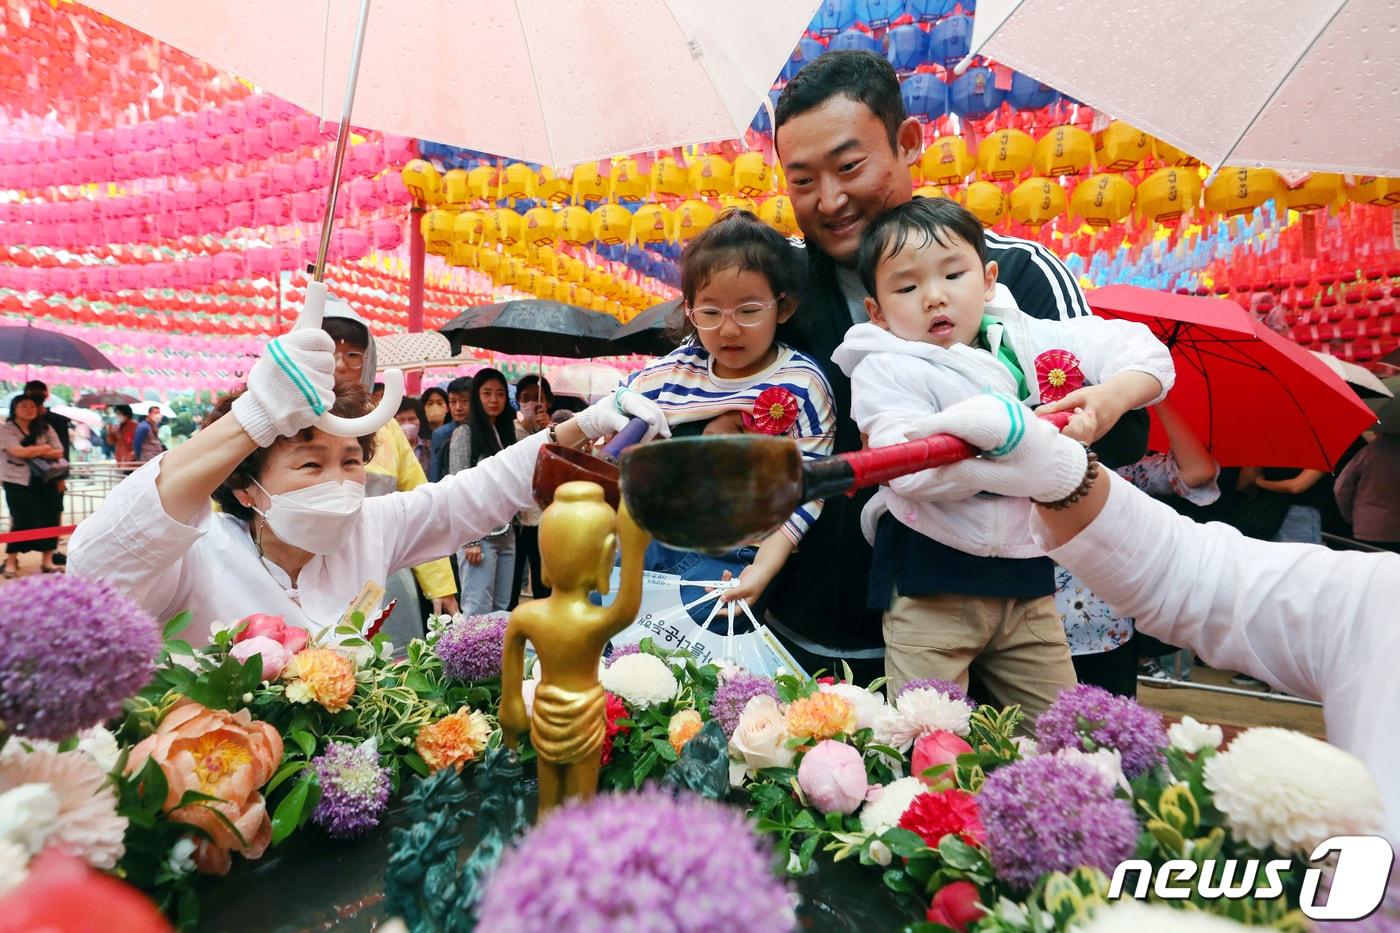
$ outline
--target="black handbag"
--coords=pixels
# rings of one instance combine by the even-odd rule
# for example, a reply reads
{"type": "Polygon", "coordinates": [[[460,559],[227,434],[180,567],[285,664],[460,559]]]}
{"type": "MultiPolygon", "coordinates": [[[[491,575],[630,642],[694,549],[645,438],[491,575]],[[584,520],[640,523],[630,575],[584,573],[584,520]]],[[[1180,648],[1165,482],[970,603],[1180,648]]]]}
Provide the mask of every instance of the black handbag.
{"type": "Polygon", "coordinates": [[[45,483],[65,479],[70,475],[70,464],[68,460],[62,457],[55,459],[35,457],[28,460],[32,477],[40,482],[45,483]]]}

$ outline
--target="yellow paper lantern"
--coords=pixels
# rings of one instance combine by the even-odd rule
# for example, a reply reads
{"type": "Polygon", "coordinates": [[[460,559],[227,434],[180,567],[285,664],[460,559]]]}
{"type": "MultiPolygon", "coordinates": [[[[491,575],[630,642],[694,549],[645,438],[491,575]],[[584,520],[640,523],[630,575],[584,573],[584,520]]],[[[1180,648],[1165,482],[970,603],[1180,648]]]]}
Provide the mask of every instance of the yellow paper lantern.
{"type": "Polygon", "coordinates": [[[712,224],[716,216],[715,210],[707,202],[689,198],[677,207],[675,213],[674,239],[681,241],[689,240],[712,224]]]}
{"type": "Polygon", "coordinates": [[[535,282],[533,292],[540,300],[553,300],[557,298],[560,282],[554,275],[541,275],[535,282]]]}
{"type": "Polygon", "coordinates": [[[441,175],[431,163],[421,159],[414,159],[406,163],[401,171],[401,176],[405,186],[415,201],[427,205],[439,203],[443,195],[441,175]]]}
{"type": "Polygon", "coordinates": [[[946,189],[941,186],[931,185],[924,185],[915,189],[913,193],[914,197],[931,198],[941,198],[948,199],[949,195],[947,194],[946,189]]]}
{"type": "Polygon", "coordinates": [[[512,162],[506,165],[500,177],[497,197],[511,199],[519,199],[532,198],[536,195],[534,189],[535,172],[529,165],[519,162],[512,162]]]}
{"type": "Polygon", "coordinates": [[[1164,166],[1196,167],[1202,164],[1199,159],[1180,149],[1160,139],[1154,138],[1152,142],[1153,151],[1157,159],[1164,166]]]}
{"type": "Polygon", "coordinates": [[[1185,212],[1197,206],[1201,188],[1201,181],[1195,169],[1182,167],[1167,167],[1156,170],[1138,185],[1135,201],[1138,216],[1162,224],[1174,224],[1185,212]]]}
{"type": "Polygon", "coordinates": [[[484,213],[483,237],[486,242],[498,242],[507,246],[512,246],[522,241],[524,232],[523,220],[520,215],[506,208],[499,208],[484,213]]]}
{"type": "Polygon", "coordinates": [[[518,274],[514,287],[518,290],[538,297],[538,287],[543,275],[539,270],[527,264],[523,264],[518,274]]]}
{"type": "Polygon", "coordinates": [[[666,156],[656,161],[651,172],[653,196],[670,199],[679,199],[688,197],[691,193],[688,172],[672,156],[666,156]]]}
{"type": "Polygon", "coordinates": [[[606,274],[600,282],[593,286],[594,290],[604,298],[610,300],[617,300],[624,292],[624,282],[614,275],[606,274]]]}
{"type": "Polygon", "coordinates": [[[453,242],[470,243],[480,243],[484,236],[484,218],[482,212],[473,210],[466,210],[456,213],[453,229],[453,242]]]}
{"type": "Polygon", "coordinates": [[[1271,198],[1278,196],[1284,187],[1276,172],[1270,169],[1239,166],[1231,166],[1223,169],[1205,190],[1205,207],[1211,211],[1231,216],[1249,212],[1271,198]]]}
{"type": "Polygon", "coordinates": [[[772,192],[774,183],[774,173],[762,152],[747,152],[738,156],[733,163],[733,190],[736,194],[751,198],[772,192]]]}
{"type": "Polygon", "coordinates": [[[773,227],[786,236],[797,236],[800,231],[796,221],[791,201],[786,195],[778,194],[765,199],[759,207],[757,214],[764,222],[773,227]]]}
{"type": "Polygon", "coordinates": [[[1118,174],[1103,173],[1092,176],[1076,185],[1070,197],[1070,210],[1092,227],[1106,227],[1123,219],[1131,212],[1135,191],[1131,183],[1118,174]]]}
{"type": "Polygon", "coordinates": [[[467,174],[468,180],[468,185],[473,197],[484,200],[494,200],[496,196],[499,173],[497,168],[493,165],[482,164],[470,169],[467,174]]]}
{"type": "Polygon", "coordinates": [[[573,199],[576,203],[582,201],[601,201],[606,199],[609,191],[609,180],[600,174],[598,163],[582,163],[574,168],[572,176],[573,184],[573,199]]]}
{"type": "Polygon", "coordinates": [[[630,309],[628,309],[618,301],[612,300],[606,302],[603,310],[610,315],[619,320],[620,323],[625,323],[629,316],[630,309]]]}
{"type": "Polygon", "coordinates": [[[581,260],[565,255],[559,256],[557,276],[563,283],[578,284],[585,280],[587,273],[587,267],[581,260]]]}
{"type": "Polygon", "coordinates": [[[616,199],[629,200],[638,200],[646,197],[650,190],[650,177],[640,170],[636,159],[632,158],[613,159],[610,180],[612,197],[616,199]]]}
{"type": "MultiPolygon", "coordinates": [[[[528,256],[530,262],[544,274],[553,276],[557,270],[559,255],[551,246],[538,245],[530,249],[528,256]]],[[[556,229],[560,217],[556,213],[555,217],[556,229]]]]}
{"type": "Polygon", "coordinates": [[[1095,143],[1095,161],[1100,171],[1115,172],[1125,171],[1139,165],[1152,151],[1152,137],[1124,122],[1115,120],[1096,136],[1095,143]]]}
{"type": "Polygon", "coordinates": [[[1064,213],[1067,205],[1067,198],[1063,188],[1053,179],[1042,177],[1032,177],[1015,186],[1010,196],[1010,214],[1014,221],[1032,226],[1040,226],[1064,213]]]}
{"type": "Polygon", "coordinates": [[[522,260],[509,256],[504,256],[496,272],[494,279],[498,285],[513,287],[518,285],[523,275],[525,266],[522,260]]]}
{"type": "Polygon", "coordinates": [[[476,263],[476,268],[484,273],[494,276],[502,261],[502,255],[491,247],[480,247],[477,252],[476,263]]]}
{"type": "Polygon", "coordinates": [[[450,247],[454,238],[455,215],[450,211],[438,209],[428,211],[423,215],[420,225],[427,251],[437,255],[445,255],[450,247]]]}
{"type": "Polygon", "coordinates": [[[733,165],[722,156],[715,154],[707,154],[691,160],[688,172],[691,189],[698,197],[713,198],[730,192],[733,188],[733,165]]]}
{"type": "Polygon", "coordinates": [[[609,246],[617,245],[626,242],[631,232],[633,214],[620,204],[604,204],[592,212],[592,233],[595,240],[609,246]]]}
{"type": "Polygon", "coordinates": [[[1357,203],[1388,207],[1400,204],[1400,179],[1374,176],[1363,176],[1358,178],[1356,184],[1346,189],[1346,197],[1357,203]]]}
{"type": "Polygon", "coordinates": [[[556,206],[562,206],[568,203],[572,188],[572,180],[568,175],[561,176],[548,166],[543,166],[538,171],[535,181],[535,197],[548,202],[556,206]]]}
{"type": "Polygon", "coordinates": [[[976,162],[969,152],[965,141],[959,136],[942,136],[934,140],[925,150],[920,159],[920,168],[925,181],[938,185],[959,184],[975,169],[976,162]]]}
{"type": "Polygon", "coordinates": [[[577,285],[572,289],[571,299],[571,303],[580,307],[588,307],[594,299],[594,293],[588,287],[581,285],[577,285]]]}
{"type": "Polygon", "coordinates": [[[524,213],[523,218],[524,229],[523,234],[524,241],[532,246],[551,245],[555,242],[556,234],[556,216],[552,210],[542,207],[534,207],[524,213]]]}
{"type": "Polygon", "coordinates": [[[662,204],[648,203],[640,206],[632,218],[632,235],[635,242],[643,244],[651,244],[666,241],[671,223],[671,211],[662,204]]]}
{"type": "Polygon", "coordinates": [[[479,247],[461,240],[457,240],[452,243],[445,257],[448,264],[452,266],[474,268],[477,264],[479,247]]]}
{"type": "Polygon", "coordinates": [[[720,213],[730,210],[742,210],[757,214],[757,204],[750,198],[732,194],[722,196],[718,199],[720,213]]]}
{"type": "Polygon", "coordinates": [[[1313,173],[1297,187],[1284,189],[1279,196],[1280,201],[1288,208],[1300,211],[1309,211],[1323,208],[1337,203],[1345,197],[1343,180],[1339,174],[1331,173],[1313,173]]]}
{"type": "Polygon", "coordinates": [[[1002,129],[990,135],[979,144],[977,156],[978,169],[985,178],[992,180],[1010,180],[1019,176],[1031,163],[1036,142],[1027,134],[1019,129],[1002,129]]]}
{"type": "Polygon", "coordinates": [[[592,290],[596,292],[602,289],[611,278],[611,273],[604,267],[596,266],[594,267],[589,267],[582,283],[592,290]]]}
{"type": "Polygon", "coordinates": [[[567,244],[582,244],[591,242],[593,235],[591,213],[584,207],[575,205],[566,208],[559,212],[557,219],[556,226],[560,240],[567,244]]]}
{"type": "Polygon", "coordinates": [[[1074,126],[1060,126],[1052,129],[1036,143],[1033,158],[1033,165],[1037,174],[1041,176],[1056,176],[1077,174],[1090,164],[1094,150],[1092,136],[1086,131],[1074,126]]]}
{"type": "Polygon", "coordinates": [[[467,207],[472,199],[468,183],[468,173],[462,169],[451,169],[442,176],[443,201],[444,205],[452,209],[461,209],[467,207]]]}
{"type": "Polygon", "coordinates": [[[978,180],[967,185],[963,193],[963,205],[986,226],[992,226],[1005,218],[1009,209],[1009,201],[1003,189],[995,183],[978,180]]]}

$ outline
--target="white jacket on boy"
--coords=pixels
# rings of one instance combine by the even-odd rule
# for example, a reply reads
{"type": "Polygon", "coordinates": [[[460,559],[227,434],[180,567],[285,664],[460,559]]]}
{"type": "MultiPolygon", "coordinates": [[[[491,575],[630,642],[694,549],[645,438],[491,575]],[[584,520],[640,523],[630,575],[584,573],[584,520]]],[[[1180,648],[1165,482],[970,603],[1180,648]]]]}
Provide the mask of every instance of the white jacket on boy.
{"type": "MultiPolygon", "coordinates": [[[[996,357],[996,349],[1005,342],[1015,354],[1030,392],[1025,402],[1033,407],[1041,403],[1034,361],[1043,352],[1060,348],[1077,357],[1087,385],[1100,384],[1123,371],[1141,371],[1159,380],[1163,391],[1150,405],[1167,395],[1176,375],[1169,351],[1144,324],[1090,317],[1059,321],[1038,320],[1020,311],[1006,287],[998,283],[993,301],[983,311],[998,322],[987,329],[991,352],[960,344],[948,348],[905,340],[871,323],[854,324],[833,354],[833,361],[852,379],[851,415],[873,448],[907,442],[906,424],[964,399],[990,391],[1019,396],[1014,376],[996,357]]],[[[862,529],[872,543],[878,519],[887,511],[914,531],[966,553],[989,557],[1026,558],[1045,554],[1029,534],[1030,503],[1028,499],[1000,497],[961,483],[947,471],[935,468],[893,480],[873,497],[862,513],[862,529]]]]}

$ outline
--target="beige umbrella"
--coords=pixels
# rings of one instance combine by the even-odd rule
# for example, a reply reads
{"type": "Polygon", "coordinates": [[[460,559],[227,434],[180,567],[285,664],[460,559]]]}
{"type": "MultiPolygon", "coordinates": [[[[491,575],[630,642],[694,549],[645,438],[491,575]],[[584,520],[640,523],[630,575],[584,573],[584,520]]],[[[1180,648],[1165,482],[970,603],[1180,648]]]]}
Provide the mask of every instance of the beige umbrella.
{"type": "Polygon", "coordinates": [[[1363,397],[1380,396],[1388,399],[1394,394],[1385,382],[1364,367],[1329,354],[1318,351],[1310,351],[1352,387],[1363,397]]]}

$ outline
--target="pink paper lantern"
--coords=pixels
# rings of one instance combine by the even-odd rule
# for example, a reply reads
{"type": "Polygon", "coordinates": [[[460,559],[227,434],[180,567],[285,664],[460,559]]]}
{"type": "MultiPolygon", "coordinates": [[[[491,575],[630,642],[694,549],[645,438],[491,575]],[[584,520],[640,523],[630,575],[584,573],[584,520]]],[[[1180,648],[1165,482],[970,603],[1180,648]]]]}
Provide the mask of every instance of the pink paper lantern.
{"type": "Polygon", "coordinates": [[[245,268],[244,255],[232,252],[223,252],[212,257],[214,276],[217,280],[235,280],[243,277],[245,268]]]}
{"type": "Polygon", "coordinates": [[[352,175],[361,176],[374,175],[381,171],[385,164],[385,156],[381,145],[377,142],[366,142],[359,145],[351,146],[346,154],[346,166],[352,175]]]}
{"type": "Polygon", "coordinates": [[[348,261],[356,261],[363,258],[368,254],[370,246],[370,239],[362,231],[350,229],[337,231],[332,234],[332,246],[337,254],[337,258],[348,261]]]}
{"type": "Polygon", "coordinates": [[[369,212],[378,208],[383,200],[383,192],[381,187],[374,178],[357,178],[350,182],[346,187],[349,203],[357,211],[369,212]]]}
{"type": "Polygon", "coordinates": [[[225,233],[229,227],[227,212],[222,206],[210,204],[198,210],[201,233],[225,233]]]}
{"type": "Polygon", "coordinates": [[[254,207],[253,202],[246,200],[229,202],[227,209],[227,220],[229,228],[238,228],[252,226],[254,219],[254,207]]]}
{"type": "Polygon", "coordinates": [[[207,178],[200,181],[197,186],[198,196],[203,203],[211,205],[221,205],[227,202],[227,197],[225,185],[217,179],[207,178]]]}
{"type": "Polygon", "coordinates": [[[303,190],[322,187],[328,183],[328,175],[326,167],[320,160],[310,157],[304,157],[296,161],[294,168],[295,177],[299,186],[303,190]]]}
{"type": "Polygon", "coordinates": [[[207,166],[213,166],[221,164],[224,160],[227,151],[220,137],[201,137],[194,143],[199,159],[207,166]]]}
{"type": "Polygon", "coordinates": [[[216,137],[232,131],[232,127],[227,113],[220,109],[205,109],[198,112],[197,123],[199,132],[208,137],[216,137]]]}
{"type": "Polygon", "coordinates": [[[314,222],[321,217],[322,209],[319,199],[314,192],[299,192],[291,196],[291,211],[294,218],[299,221],[309,223],[314,222]]]}
{"type": "Polygon", "coordinates": [[[95,143],[94,133],[89,131],[86,131],[77,133],[73,140],[75,146],[76,154],[81,157],[89,157],[97,154],[95,143]]]}
{"type": "Polygon", "coordinates": [[[142,240],[143,220],[139,217],[126,217],[119,221],[120,234],[119,242],[132,243],[142,240]]]}
{"type": "Polygon", "coordinates": [[[190,210],[196,208],[199,203],[198,188],[191,184],[182,184],[174,189],[177,207],[182,210],[190,210]]]}
{"type": "Polygon", "coordinates": [[[132,176],[144,178],[154,177],[157,173],[157,167],[160,161],[156,153],[164,150],[147,150],[132,153],[132,176]]]}
{"type": "Polygon", "coordinates": [[[278,262],[280,249],[272,247],[250,247],[246,252],[247,267],[250,275],[257,276],[270,276],[278,272],[278,262]]]}
{"type": "Polygon", "coordinates": [[[122,290],[129,290],[141,287],[141,267],[132,265],[117,266],[117,287],[122,290]]]}
{"type": "Polygon", "coordinates": [[[190,173],[201,167],[201,159],[195,144],[188,142],[182,142],[171,145],[171,156],[172,164],[179,173],[190,173]]]}
{"type": "Polygon", "coordinates": [[[270,226],[280,226],[290,222],[290,206],[286,200],[279,196],[272,196],[261,199],[257,202],[254,217],[256,224],[270,226]]]}
{"type": "Polygon", "coordinates": [[[384,134],[382,141],[386,163],[391,166],[400,167],[416,157],[418,153],[416,141],[408,137],[395,134],[384,134]]]}
{"type": "Polygon", "coordinates": [[[304,265],[301,258],[300,250],[296,246],[286,245],[279,248],[278,266],[280,270],[289,271],[304,270],[304,265]]]}
{"type": "Polygon", "coordinates": [[[132,126],[119,126],[112,129],[113,152],[129,152],[136,147],[136,128],[132,126]]]}
{"type": "Polygon", "coordinates": [[[179,120],[173,115],[168,115],[160,118],[157,122],[161,140],[168,145],[184,141],[185,137],[181,128],[179,120]]]}
{"type": "Polygon", "coordinates": [[[271,151],[282,152],[292,149],[295,143],[296,135],[295,126],[288,120],[273,120],[266,124],[264,131],[267,144],[271,151]]]}
{"type": "Polygon", "coordinates": [[[273,194],[286,193],[298,190],[297,176],[294,166],[287,164],[277,164],[272,167],[271,175],[273,182],[271,191],[273,194]]]}
{"type": "Polygon", "coordinates": [[[267,158],[274,151],[270,143],[267,129],[262,127],[250,127],[242,132],[243,152],[251,159],[267,158]]]}
{"type": "Polygon", "coordinates": [[[411,197],[399,173],[395,172],[385,173],[381,180],[384,190],[384,204],[401,206],[411,203],[411,197]]]}
{"type": "Polygon", "coordinates": [[[321,141],[320,126],[320,120],[316,117],[309,114],[304,114],[296,117],[293,121],[296,143],[303,145],[315,145],[321,141]]]}
{"type": "Polygon", "coordinates": [[[110,155],[116,150],[114,129],[100,129],[94,132],[94,144],[98,154],[105,155],[110,155]]]}
{"type": "Polygon", "coordinates": [[[146,121],[134,125],[131,129],[132,135],[132,150],[149,150],[160,147],[163,141],[163,135],[158,124],[151,121],[146,121]]]}
{"type": "Polygon", "coordinates": [[[117,152],[112,157],[112,170],[114,179],[125,179],[133,177],[135,163],[134,154],[129,152],[117,152]]]}
{"type": "Polygon", "coordinates": [[[247,116],[245,104],[241,101],[231,101],[222,107],[230,131],[243,131],[247,125],[247,116]]]}
{"type": "Polygon", "coordinates": [[[177,223],[178,235],[183,236],[191,236],[198,235],[201,231],[200,215],[198,210],[194,209],[176,211],[175,215],[177,223]]]}

